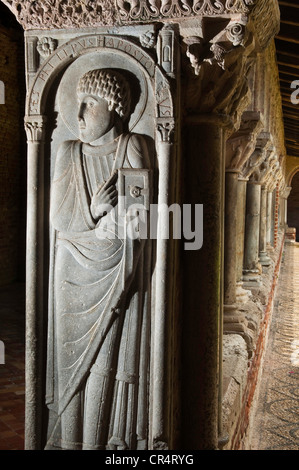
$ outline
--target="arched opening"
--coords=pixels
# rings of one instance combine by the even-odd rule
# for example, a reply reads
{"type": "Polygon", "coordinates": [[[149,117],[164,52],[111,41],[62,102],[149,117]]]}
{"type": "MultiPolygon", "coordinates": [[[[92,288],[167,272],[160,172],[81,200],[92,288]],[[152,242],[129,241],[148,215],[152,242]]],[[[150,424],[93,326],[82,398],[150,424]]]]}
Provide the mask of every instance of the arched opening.
{"type": "Polygon", "coordinates": [[[3,346],[3,355],[0,367],[1,390],[0,405],[0,449],[17,450],[22,450],[24,446],[23,434],[24,430],[25,391],[24,380],[25,361],[24,353],[25,295],[25,260],[26,226],[26,138],[23,125],[25,102],[24,41],[23,30],[7,7],[0,3],[0,80],[4,85],[0,98],[0,342],[3,346]]]}
{"type": "Polygon", "coordinates": [[[299,242],[299,170],[293,177],[291,184],[292,189],[289,196],[288,200],[288,204],[287,223],[290,228],[296,228],[296,241],[299,242]]]}

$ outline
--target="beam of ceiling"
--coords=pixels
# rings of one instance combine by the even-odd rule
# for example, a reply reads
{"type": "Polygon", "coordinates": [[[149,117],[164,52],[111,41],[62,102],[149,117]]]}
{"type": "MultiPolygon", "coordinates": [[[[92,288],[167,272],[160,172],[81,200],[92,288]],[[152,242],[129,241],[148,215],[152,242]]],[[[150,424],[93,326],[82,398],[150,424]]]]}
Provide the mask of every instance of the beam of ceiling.
{"type": "MultiPolygon", "coordinates": [[[[299,22],[298,18],[299,8],[299,4],[298,0],[279,0],[279,4],[281,15],[281,25],[280,30],[275,39],[281,91],[285,133],[285,143],[288,156],[299,157],[299,104],[292,104],[291,97],[295,89],[291,87],[292,82],[298,81],[297,89],[299,86],[299,22]]],[[[299,92],[296,97],[299,97],[299,92]]]]}

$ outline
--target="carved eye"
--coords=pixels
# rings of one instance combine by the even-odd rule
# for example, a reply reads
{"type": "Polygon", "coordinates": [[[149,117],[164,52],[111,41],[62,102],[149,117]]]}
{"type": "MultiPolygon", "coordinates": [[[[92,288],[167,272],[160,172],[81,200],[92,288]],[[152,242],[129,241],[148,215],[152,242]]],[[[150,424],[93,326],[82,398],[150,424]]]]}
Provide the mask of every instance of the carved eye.
{"type": "Polygon", "coordinates": [[[88,103],[88,107],[90,108],[94,107],[94,102],[93,101],[89,101],[88,103]]]}

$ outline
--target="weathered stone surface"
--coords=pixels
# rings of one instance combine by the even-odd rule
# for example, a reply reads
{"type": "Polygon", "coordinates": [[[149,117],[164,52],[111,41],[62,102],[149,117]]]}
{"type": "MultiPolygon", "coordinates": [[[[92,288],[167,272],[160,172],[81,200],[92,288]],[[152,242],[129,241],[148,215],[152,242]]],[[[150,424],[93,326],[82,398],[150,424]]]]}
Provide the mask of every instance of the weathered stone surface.
{"type": "MultiPolygon", "coordinates": [[[[163,416],[166,391],[164,385],[165,324],[166,320],[164,277],[168,241],[156,241],[155,248],[158,257],[155,261],[157,289],[151,299],[151,246],[146,218],[153,201],[169,204],[169,164],[173,146],[172,135],[175,129],[173,94],[168,80],[176,71],[173,28],[168,28],[143,49],[149,28],[123,30],[126,36],[109,34],[105,28],[92,34],[83,32],[26,33],[28,101],[25,122],[28,139],[30,213],[28,239],[28,292],[27,305],[29,346],[28,374],[32,395],[28,394],[26,439],[28,448],[99,449],[143,449],[149,446],[149,392],[154,408],[152,415],[152,443],[165,434],[163,416]],[[31,300],[48,296],[48,313],[45,318],[47,341],[46,410],[39,421],[35,418],[41,406],[41,398],[34,377],[45,376],[39,353],[43,350],[43,333],[36,325],[39,307],[31,300]],[[44,150],[51,162],[46,167],[46,177],[51,187],[50,219],[43,219],[43,200],[47,201],[49,196],[44,190],[42,163],[44,150]],[[49,265],[48,290],[37,278],[43,267],[39,260],[45,255],[49,265]],[[36,217],[40,226],[49,226],[50,240],[49,250],[44,249],[40,235],[44,229],[32,230],[36,225],[36,217]],[[150,361],[158,381],[149,391],[148,373],[150,361]],[[156,334],[150,330],[151,305],[156,304],[156,334]],[[153,185],[152,168],[159,166],[159,194],[153,185]],[[157,61],[147,51],[149,47],[160,47],[157,61]],[[47,425],[47,443],[37,440],[45,433],[47,425]],[[154,346],[154,359],[150,357],[150,340],[154,346]],[[136,44],[136,37],[143,39],[136,44]],[[36,186],[40,193],[37,200],[36,186]],[[169,54],[166,61],[165,48],[169,54]]],[[[158,233],[168,223],[158,219],[158,233]]]]}
{"type": "Polygon", "coordinates": [[[40,1],[26,0],[21,3],[14,0],[3,0],[15,15],[25,29],[43,29],[110,25],[148,21],[153,21],[184,18],[200,15],[213,16],[236,14],[247,14],[255,0],[223,0],[215,2],[214,0],[161,0],[137,0],[133,1],[115,0],[99,0],[95,2],[86,0],[80,2],[72,0],[46,0],[40,1]]]}
{"type": "Polygon", "coordinates": [[[240,335],[225,335],[223,341],[223,416],[223,431],[228,437],[229,442],[230,442],[237,426],[236,418],[241,412],[242,401],[247,379],[247,369],[248,355],[246,343],[240,335]]]}

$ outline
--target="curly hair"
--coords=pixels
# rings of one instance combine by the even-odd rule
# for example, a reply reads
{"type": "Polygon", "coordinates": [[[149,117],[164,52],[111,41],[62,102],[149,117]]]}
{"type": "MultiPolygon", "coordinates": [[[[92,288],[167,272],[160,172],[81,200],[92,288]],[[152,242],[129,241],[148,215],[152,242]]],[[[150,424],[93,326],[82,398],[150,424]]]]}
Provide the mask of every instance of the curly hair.
{"type": "Polygon", "coordinates": [[[128,83],[122,74],[112,69],[97,69],[85,73],[80,79],[77,88],[77,93],[90,94],[104,99],[108,102],[109,110],[115,110],[121,118],[126,118],[130,115],[131,101],[131,91],[128,83]]]}

